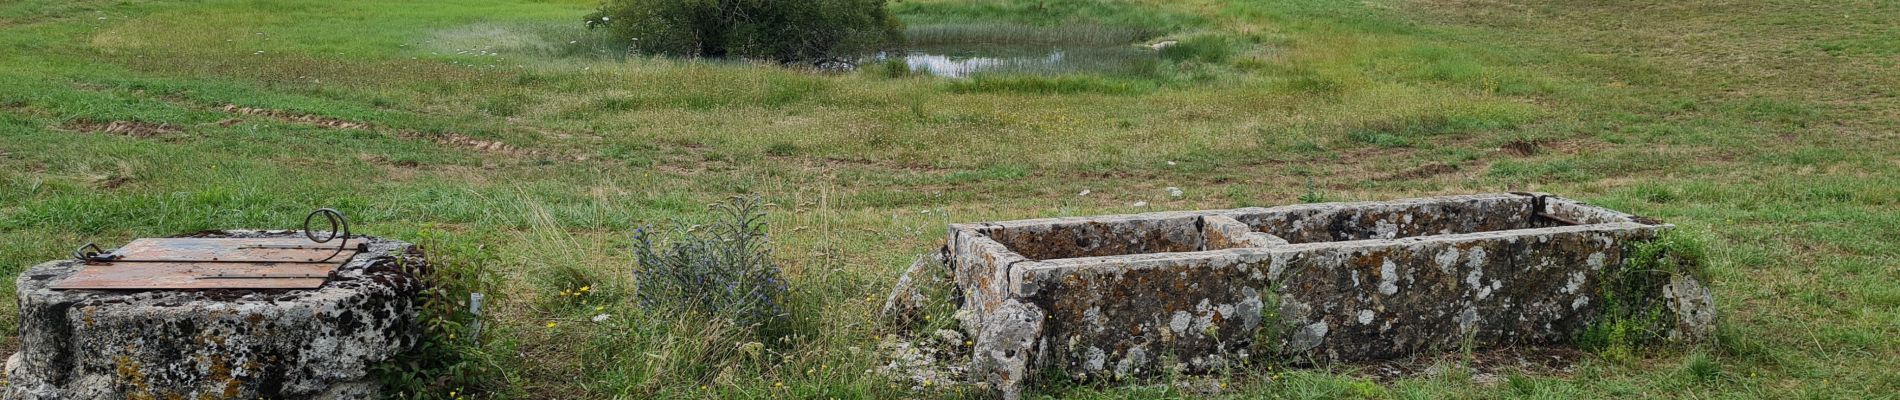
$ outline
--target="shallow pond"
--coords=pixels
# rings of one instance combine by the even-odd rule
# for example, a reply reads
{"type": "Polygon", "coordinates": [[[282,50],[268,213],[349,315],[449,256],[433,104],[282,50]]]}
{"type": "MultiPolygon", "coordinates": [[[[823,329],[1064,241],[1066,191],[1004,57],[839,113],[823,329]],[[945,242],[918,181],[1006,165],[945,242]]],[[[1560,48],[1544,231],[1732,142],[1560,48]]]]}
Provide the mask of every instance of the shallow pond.
{"type": "MultiPolygon", "coordinates": [[[[1149,33],[1132,28],[1097,25],[1069,25],[1053,27],[1000,24],[939,24],[913,26],[907,32],[909,44],[903,58],[911,71],[945,77],[962,78],[985,74],[1050,75],[1085,73],[1119,75],[1135,75],[1152,73],[1158,64],[1159,58],[1155,50],[1139,44],[1149,33]]],[[[883,61],[891,56],[885,54],[876,61],[883,61]]]]}
{"type": "Polygon", "coordinates": [[[1159,58],[1153,50],[1133,45],[1105,47],[1043,46],[967,46],[937,46],[913,48],[904,57],[905,64],[914,72],[953,78],[966,78],[980,74],[1057,75],[1079,73],[1094,73],[1118,75],[1137,75],[1153,72],[1159,58]]]}

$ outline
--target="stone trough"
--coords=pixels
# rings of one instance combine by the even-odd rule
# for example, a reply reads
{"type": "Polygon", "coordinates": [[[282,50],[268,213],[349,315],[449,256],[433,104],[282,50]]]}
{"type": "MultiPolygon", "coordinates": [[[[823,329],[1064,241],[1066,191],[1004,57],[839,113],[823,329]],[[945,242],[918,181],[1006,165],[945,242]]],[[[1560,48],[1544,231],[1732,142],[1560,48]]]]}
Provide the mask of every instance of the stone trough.
{"type": "MultiPolygon", "coordinates": [[[[358,236],[347,243],[365,244],[314,289],[75,290],[55,289],[89,264],[75,260],[48,262],[31,268],[18,278],[20,350],[6,361],[7,383],[4,399],[379,399],[380,385],[369,373],[370,368],[410,349],[419,340],[415,298],[423,287],[412,273],[427,268],[423,257],[405,242],[358,236]]],[[[297,231],[222,231],[192,236],[210,238],[277,238],[304,237],[297,231]]]]}
{"type": "MultiPolygon", "coordinates": [[[[1013,396],[1032,371],[1055,371],[1084,379],[1140,376],[1162,371],[1203,371],[1262,359],[1301,363],[1350,362],[1470,348],[1568,344],[1604,314],[1603,290],[1609,275],[1627,265],[1631,244],[1654,238],[1672,225],[1545,194],[1509,193],[1387,201],[959,224],[951,226],[945,256],[961,298],[959,318],[966,331],[976,334],[971,376],[1013,396]]],[[[1711,332],[1712,295],[1690,274],[1672,274],[1634,292],[1663,312],[1668,337],[1695,339],[1711,332]]]]}

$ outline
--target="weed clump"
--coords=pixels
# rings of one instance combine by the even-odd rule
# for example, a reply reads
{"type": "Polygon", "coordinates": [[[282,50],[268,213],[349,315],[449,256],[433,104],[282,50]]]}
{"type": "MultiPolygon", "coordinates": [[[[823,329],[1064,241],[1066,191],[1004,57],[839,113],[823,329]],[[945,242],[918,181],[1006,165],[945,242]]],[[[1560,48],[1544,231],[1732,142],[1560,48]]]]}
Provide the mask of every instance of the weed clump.
{"type": "Polygon", "coordinates": [[[762,205],[758,199],[736,198],[714,206],[721,219],[711,224],[687,226],[675,224],[669,237],[657,239],[655,229],[647,227],[636,230],[632,247],[639,263],[634,272],[638,299],[642,307],[651,310],[673,310],[693,312],[709,317],[723,319],[735,326],[746,327],[764,338],[780,337],[788,327],[786,307],[789,291],[781,270],[772,259],[762,205]]]}
{"type": "Polygon", "coordinates": [[[1651,293],[1668,284],[1672,278],[1685,275],[1701,277],[1707,257],[1706,245],[1701,238],[1681,231],[1668,231],[1653,239],[1631,244],[1628,250],[1626,263],[1620,267],[1606,267],[1599,297],[1604,301],[1605,307],[1599,319],[1582,333],[1578,341],[1581,347],[1596,351],[1613,360],[1626,360],[1634,357],[1641,346],[1665,338],[1673,321],[1665,316],[1663,300],[1651,293]]]}

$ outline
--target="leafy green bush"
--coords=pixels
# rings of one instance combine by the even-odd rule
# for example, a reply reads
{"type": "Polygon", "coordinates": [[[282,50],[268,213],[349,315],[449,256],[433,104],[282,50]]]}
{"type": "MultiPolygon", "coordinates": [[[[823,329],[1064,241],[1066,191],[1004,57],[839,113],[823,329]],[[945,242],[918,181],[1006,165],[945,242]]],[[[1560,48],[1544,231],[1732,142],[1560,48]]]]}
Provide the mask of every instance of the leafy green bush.
{"type": "Polygon", "coordinates": [[[652,310],[675,310],[695,312],[711,317],[724,319],[768,338],[778,336],[787,326],[786,302],[789,290],[780,269],[772,260],[762,206],[757,199],[737,198],[715,206],[722,219],[712,224],[690,226],[674,225],[670,243],[656,243],[652,227],[636,230],[633,249],[640,265],[634,272],[640,306],[652,310]]]}
{"type": "Polygon", "coordinates": [[[499,365],[507,352],[496,335],[481,335],[482,325],[492,325],[492,319],[470,312],[470,293],[497,293],[498,276],[482,267],[493,255],[473,238],[455,236],[434,228],[418,231],[416,243],[429,254],[427,264],[402,264],[402,268],[422,281],[424,288],[419,295],[418,318],[422,334],[414,348],[373,369],[372,376],[384,384],[385,398],[406,400],[459,399],[478,393],[490,393],[505,388],[508,372],[499,365]]]}
{"type": "Polygon", "coordinates": [[[607,29],[615,40],[622,41],[633,52],[658,55],[713,58],[734,57],[770,60],[786,63],[840,58],[894,48],[902,43],[903,28],[888,11],[882,0],[607,0],[601,10],[588,16],[586,22],[589,27],[607,29]]]}

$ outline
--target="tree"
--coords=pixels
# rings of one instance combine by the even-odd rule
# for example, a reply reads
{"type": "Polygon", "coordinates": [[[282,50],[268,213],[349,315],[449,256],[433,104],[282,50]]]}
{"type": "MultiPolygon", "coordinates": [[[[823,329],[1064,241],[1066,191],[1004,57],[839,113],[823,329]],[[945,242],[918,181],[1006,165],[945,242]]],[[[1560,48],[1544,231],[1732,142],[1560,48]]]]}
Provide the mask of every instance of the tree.
{"type": "Polygon", "coordinates": [[[588,16],[587,23],[590,28],[607,29],[615,39],[624,42],[633,52],[667,56],[715,58],[734,57],[771,60],[786,63],[840,58],[896,48],[902,41],[902,28],[898,21],[890,15],[883,0],[607,0],[600,11],[588,16]]]}

